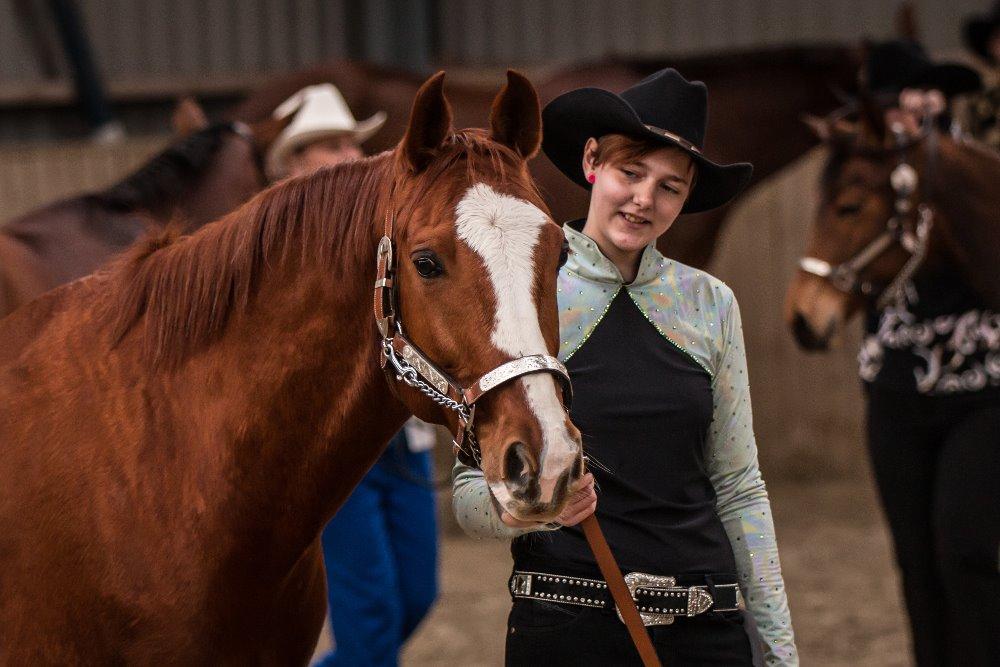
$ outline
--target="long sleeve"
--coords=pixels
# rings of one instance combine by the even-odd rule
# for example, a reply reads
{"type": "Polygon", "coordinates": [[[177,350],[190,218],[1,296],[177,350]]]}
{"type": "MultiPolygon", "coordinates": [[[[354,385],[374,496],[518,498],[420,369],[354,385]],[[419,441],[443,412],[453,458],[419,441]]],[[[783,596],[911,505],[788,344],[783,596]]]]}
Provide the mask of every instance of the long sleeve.
{"type": "Polygon", "coordinates": [[[453,470],[453,491],[452,502],[454,514],[461,528],[468,534],[478,539],[489,538],[500,540],[510,540],[524,534],[541,530],[554,530],[560,527],[553,524],[540,524],[536,527],[524,528],[512,528],[502,523],[490,494],[488,486],[481,470],[467,466],[457,461],[453,470]]]}
{"type": "Polygon", "coordinates": [[[730,308],[723,309],[722,338],[713,385],[713,420],[709,429],[705,464],[717,495],[717,511],[729,538],[735,557],[741,588],[748,608],[766,645],[765,659],[767,665],[799,665],[781,570],[768,495],[758,465],[757,448],[753,432],[751,405],[740,313],[736,302],[728,288],[723,288],[730,299],[730,308]]]}

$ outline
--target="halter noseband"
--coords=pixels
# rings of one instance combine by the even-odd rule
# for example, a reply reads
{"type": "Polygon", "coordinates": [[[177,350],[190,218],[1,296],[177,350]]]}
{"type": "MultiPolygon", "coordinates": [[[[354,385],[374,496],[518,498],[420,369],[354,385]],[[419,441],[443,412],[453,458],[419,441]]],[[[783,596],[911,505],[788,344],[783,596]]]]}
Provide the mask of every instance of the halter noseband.
{"type": "Polygon", "coordinates": [[[892,127],[897,144],[892,151],[899,155],[899,162],[890,175],[890,182],[894,195],[894,213],[887,221],[883,231],[848,260],[836,265],[815,257],[806,256],[799,259],[799,268],[806,273],[820,277],[842,292],[876,299],[876,308],[881,310],[902,293],[906,284],[918,270],[926,256],[933,219],[933,210],[924,202],[914,204],[913,199],[919,180],[918,172],[906,160],[906,150],[926,139],[930,145],[928,165],[936,150],[937,135],[932,126],[932,120],[927,118],[920,134],[911,140],[906,137],[902,127],[892,127]],[[911,255],[885,289],[877,290],[870,281],[861,280],[860,273],[894,244],[898,244],[911,255]],[[915,210],[916,220],[911,231],[905,223],[915,210]]]}
{"type": "Polygon", "coordinates": [[[376,280],[374,286],[374,312],[376,324],[381,336],[381,353],[380,364],[390,381],[402,382],[420,392],[439,405],[457,413],[458,423],[453,441],[455,452],[463,461],[472,465],[481,465],[481,452],[473,428],[476,403],[489,392],[517,378],[530,374],[543,372],[555,375],[562,383],[564,403],[567,409],[572,397],[570,378],[564,365],[556,358],[549,355],[528,355],[511,360],[489,371],[465,389],[433,362],[405,335],[397,308],[397,288],[392,235],[394,217],[390,209],[386,215],[384,234],[378,244],[376,260],[376,280]]]}

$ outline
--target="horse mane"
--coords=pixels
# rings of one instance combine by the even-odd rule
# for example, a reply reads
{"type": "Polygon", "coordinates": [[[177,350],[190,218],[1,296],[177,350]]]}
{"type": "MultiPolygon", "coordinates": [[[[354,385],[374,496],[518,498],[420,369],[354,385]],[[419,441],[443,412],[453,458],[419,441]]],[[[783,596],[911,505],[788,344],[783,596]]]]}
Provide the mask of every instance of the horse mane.
{"type": "Polygon", "coordinates": [[[176,200],[199,181],[218,152],[226,135],[233,131],[230,123],[218,123],[197,132],[170,145],[124,179],[102,191],[87,195],[86,200],[113,211],[126,212],[141,209],[153,210],[176,200]]]}
{"type": "MultiPolygon", "coordinates": [[[[380,211],[398,180],[408,174],[393,151],[320,170],[313,174],[285,181],[263,192],[232,213],[188,237],[169,231],[139,243],[111,269],[107,278],[111,291],[108,314],[113,344],[118,346],[128,333],[142,324],[144,351],[152,365],[174,366],[218,337],[234,314],[248,309],[265,268],[287,260],[318,261],[335,273],[356,268],[336,259],[372,255],[371,241],[373,226],[381,224],[380,211]]],[[[504,175],[521,161],[510,149],[485,139],[480,130],[466,130],[451,135],[441,154],[423,173],[408,177],[415,181],[412,195],[404,202],[393,202],[397,212],[412,210],[438,177],[465,156],[470,179],[487,167],[504,175]]]]}

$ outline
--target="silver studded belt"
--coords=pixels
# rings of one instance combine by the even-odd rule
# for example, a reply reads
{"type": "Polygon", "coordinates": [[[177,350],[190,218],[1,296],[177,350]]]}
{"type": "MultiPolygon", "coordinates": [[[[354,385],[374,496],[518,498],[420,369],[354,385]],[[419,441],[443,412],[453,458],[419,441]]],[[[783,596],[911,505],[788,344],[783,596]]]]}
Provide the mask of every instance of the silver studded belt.
{"type": "MultiPolygon", "coordinates": [[[[625,575],[625,580],[645,626],[672,624],[676,616],[691,617],[710,611],[734,611],[744,608],[742,597],[738,584],[678,586],[675,577],[633,572],[625,575]]],[[[542,600],[563,604],[600,608],[616,608],[606,582],[602,580],[546,573],[514,570],[509,582],[511,594],[515,598],[542,600]]]]}

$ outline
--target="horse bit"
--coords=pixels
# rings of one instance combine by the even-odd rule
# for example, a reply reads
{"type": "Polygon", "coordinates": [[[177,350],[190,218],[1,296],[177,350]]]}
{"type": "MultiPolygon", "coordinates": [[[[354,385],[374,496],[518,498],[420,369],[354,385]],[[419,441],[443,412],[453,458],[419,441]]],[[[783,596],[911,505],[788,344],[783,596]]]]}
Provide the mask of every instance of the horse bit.
{"type": "Polygon", "coordinates": [[[894,244],[898,243],[910,256],[886,288],[877,293],[876,306],[880,311],[902,294],[906,285],[925,259],[929,242],[929,236],[933,223],[933,210],[922,201],[914,206],[912,198],[916,191],[919,179],[917,171],[906,159],[905,151],[927,138],[930,145],[929,157],[933,157],[936,147],[936,135],[929,121],[925,121],[923,131],[909,142],[900,123],[891,128],[897,144],[894,150],[899,154],[899,162],[890,175],[890,182],[894,195],[894,215],[889,218],[883,231],[851,258],[835,266],[819,258],[807,256],[800,259],[799,268],[805,272],[824,279],[841,292],[869,297],[874,296],[875,289],[871,282],[860,280],[860,273],[894,244]],[[911,231],[905,224],[907,216],[916,208],[916,221],[911,231]]]}
{"type": "Polygon", "coordinates": [[[570,378],[564,365],[555,357],[548,355],[527,355],[506,362],[483,375],[469,387],[464,388],[433,362],[405,335],[397,305],[397,282],[392,233],[394,216],[387,211],[384,234],[377,247],[374,293],[374,308],[375,318],[381,337],[381,353],[380,364],[388,376],[417,390],[439,405],[456,413],[458,422],[453,441],[455,454],[471,465],[481,466],[481,451],[473,429],[476,404],[487,393],[517,378],[534,373],[549,373],[556,376],[562,383],[564,406],[568,409],[572,396],[570,378]]]}

